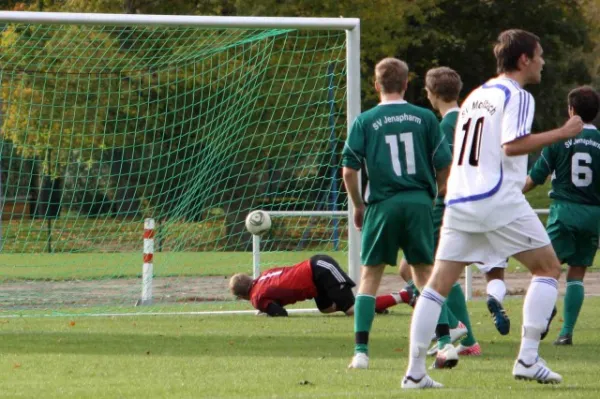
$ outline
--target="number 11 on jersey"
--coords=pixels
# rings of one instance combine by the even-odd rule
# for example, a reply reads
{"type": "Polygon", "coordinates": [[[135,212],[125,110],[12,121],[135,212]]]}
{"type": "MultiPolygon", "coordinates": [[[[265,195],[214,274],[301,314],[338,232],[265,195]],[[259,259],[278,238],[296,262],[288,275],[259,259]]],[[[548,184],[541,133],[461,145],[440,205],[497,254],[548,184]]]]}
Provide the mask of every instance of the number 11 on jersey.
{"type": "Polygon", "coordinates": [[[397,176],[402,176],[402,170],[399,157],[399,149],[398,140],[402,142],[404,146],[406,163],[407,168],[406,173],[411,175],[416,173],[416,168],[413,137],[413,132],[408,132],[404,133],[401,133],[397,135],[386,135],[385,140],[390,148],[390,152],[393,170],[397,176]]]}

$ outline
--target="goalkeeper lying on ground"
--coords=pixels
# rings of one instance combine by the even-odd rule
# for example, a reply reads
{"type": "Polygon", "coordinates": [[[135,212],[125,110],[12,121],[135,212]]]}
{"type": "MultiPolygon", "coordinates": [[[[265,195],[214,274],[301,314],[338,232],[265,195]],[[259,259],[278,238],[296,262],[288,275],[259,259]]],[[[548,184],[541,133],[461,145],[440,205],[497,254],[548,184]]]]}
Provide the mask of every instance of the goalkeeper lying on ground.
{"type": "MultiPolygon", "coordinates": [[[[229,287],[232,294],[238,298],[249,300],[256,309],[270,316],[287,316],[288,314],[284,307],[297,302],[314,298],[319,311],[323,313],[343,312],[347,315],[353,315],[355,298],[352,289],[356,285],[340,267],[338,263],[331,257],[326,255],[315,255],[309,259],[290,267],[279,267],[266,270],[256,280],[244,273],[236,274],[230,278],[229,287]]],[[[386,309],[401,302],[406,302],[411,298],[402,298],[399,292],[376,297],[376,313],[385,313],[386,309]]]]}

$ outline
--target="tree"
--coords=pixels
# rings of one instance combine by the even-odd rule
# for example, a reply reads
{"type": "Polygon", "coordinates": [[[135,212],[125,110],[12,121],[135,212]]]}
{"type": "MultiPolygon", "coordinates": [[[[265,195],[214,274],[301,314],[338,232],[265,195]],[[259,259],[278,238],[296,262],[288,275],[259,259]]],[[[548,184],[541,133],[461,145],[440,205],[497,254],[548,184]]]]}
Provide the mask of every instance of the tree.
{"type": "MultiPolygon", "coordinates": [[[[467,93],[495,74],[495,63],[492,52],[493,43],[500,31],[515,27],[529,30],[540,36],[546,61],[541,84],[529,87],[536,100],[535,130],[546,130],[564,122],[566,115],[565,99],[567,91],[575,85],[590,82],[591,78],[585,58],[590,49],[589,28],[583,16],[581,6],[574,1],[535,0],[524,2],[516,0],[498,1],[490,0],[466,3],[454,0],[442,0],[437,3],[438,9],[422,24],[411,25],[408,35],[421,37],[419,41],[414,41],[407,50],[407,57],[419,78],[414,81],[416,87],[422,87],[424,72],[434,65],[449,65],[460,73],[465,84],[463,94],[467,93]]],[[[413,89],[410,94],[415,101],[425,104],[424,95],[413,89]]]]}
{"type": "MultiPolygon", "coordinates": [[[[239,210],[255,206],[261,197],[283,192],[302,195],[309,207],[318,208],[331,173],[332,144],[330,138],[329,67],[333,70],[334,114],[338,154],[345,135],[344,33],[287,30],[255,31],[196,30],[175,28],[62,26],[57,29],[24,24],[7,26],[0,40],[3,64],[2,89],[4,120],[0,136],[25,157],[41,159],[45,172],[71,183],[73,196],[89,195],[103,203],[114,201],[113,209],[148,208],[148,213],[197,219],[210,207],[224,208],[234,233],[243,230],[243,215],[239,210]]],[[[389,55],[407,60],[412,72],[407,99],[428,107],[422,88],[426,70],[436,65],[450,65],[462,75],[466,93],[496,73],[491,46],[500,30],[519,26],[540,34],[547,61],[542,84],[533,88],[537,104],[535,130],[551,128],[565,120],[565,94],[573,85],[590,82],[598,67],[598,9],[593,0],[470,1],[450,0],[253,0],[172,0],[39,0],[20,3],[0,1],[0,7],[52,11],[154,14],[355,17],[361,18],[361,61],[363,110],[379,102],[372,83],[375,62],[389,55]]],[[[73,202],[95,202],[81,199],[73,202]]]]}

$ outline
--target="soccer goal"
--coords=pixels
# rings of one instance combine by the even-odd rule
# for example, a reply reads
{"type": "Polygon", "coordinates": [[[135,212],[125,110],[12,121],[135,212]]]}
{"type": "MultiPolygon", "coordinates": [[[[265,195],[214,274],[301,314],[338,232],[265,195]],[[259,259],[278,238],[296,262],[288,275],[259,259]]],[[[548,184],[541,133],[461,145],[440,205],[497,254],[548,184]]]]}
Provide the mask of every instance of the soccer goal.
{"type": "Polygon", "coordinates": [[[2,182],[2,229],[0,266],[3,289],[0,298],[0,315],[143,313],[241,309],[227,293],[227,278],[235,272],[253,273],[252,236],[244,230],[244,218],[255,208],[275,212],[317,212],[299,217],[279,217],[262,244],[261,268],[298,263],[316,252],[331,254],[357,279],[359,267],[359,234],[348,221],[349,204],[341,193],[341,152],[349,124],[360,112],[359,20],[343,18],[276,18],[0,12],[3,28],[0,57],[1,110],[0,159],[2,182]],[[340,212],[340,217],[321,217],[318,212],[340,212]]]}

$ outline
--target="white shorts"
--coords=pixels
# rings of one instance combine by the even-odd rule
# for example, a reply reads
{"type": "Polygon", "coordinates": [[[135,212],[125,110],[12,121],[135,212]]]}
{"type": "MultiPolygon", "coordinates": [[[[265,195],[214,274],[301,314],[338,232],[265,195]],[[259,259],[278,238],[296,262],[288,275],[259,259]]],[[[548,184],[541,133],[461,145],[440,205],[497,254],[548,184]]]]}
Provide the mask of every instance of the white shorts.
{"type": "Polygon", "coordinates": [[[479,271],[483,273],[487,273],[491,271],[492,269],[497,268],[506,269],[508,265],[508,258],[504,258],[504,259],[493,261],[483,264],[475,264],[475,265],[479,270],[479,271]]]}
{"type": "Polygon", "coordinates": [[[472,263],[485,266],[491,269],[490,265],[499,264],[509,257],[518,253],[539,248],[550,245],[550,240],[539,218],[532,211],[532,214],[521,217],[504,226],[492,231],[484,232],[468,232],[442,226],[439,244],[435,259],[472,263]]]}

